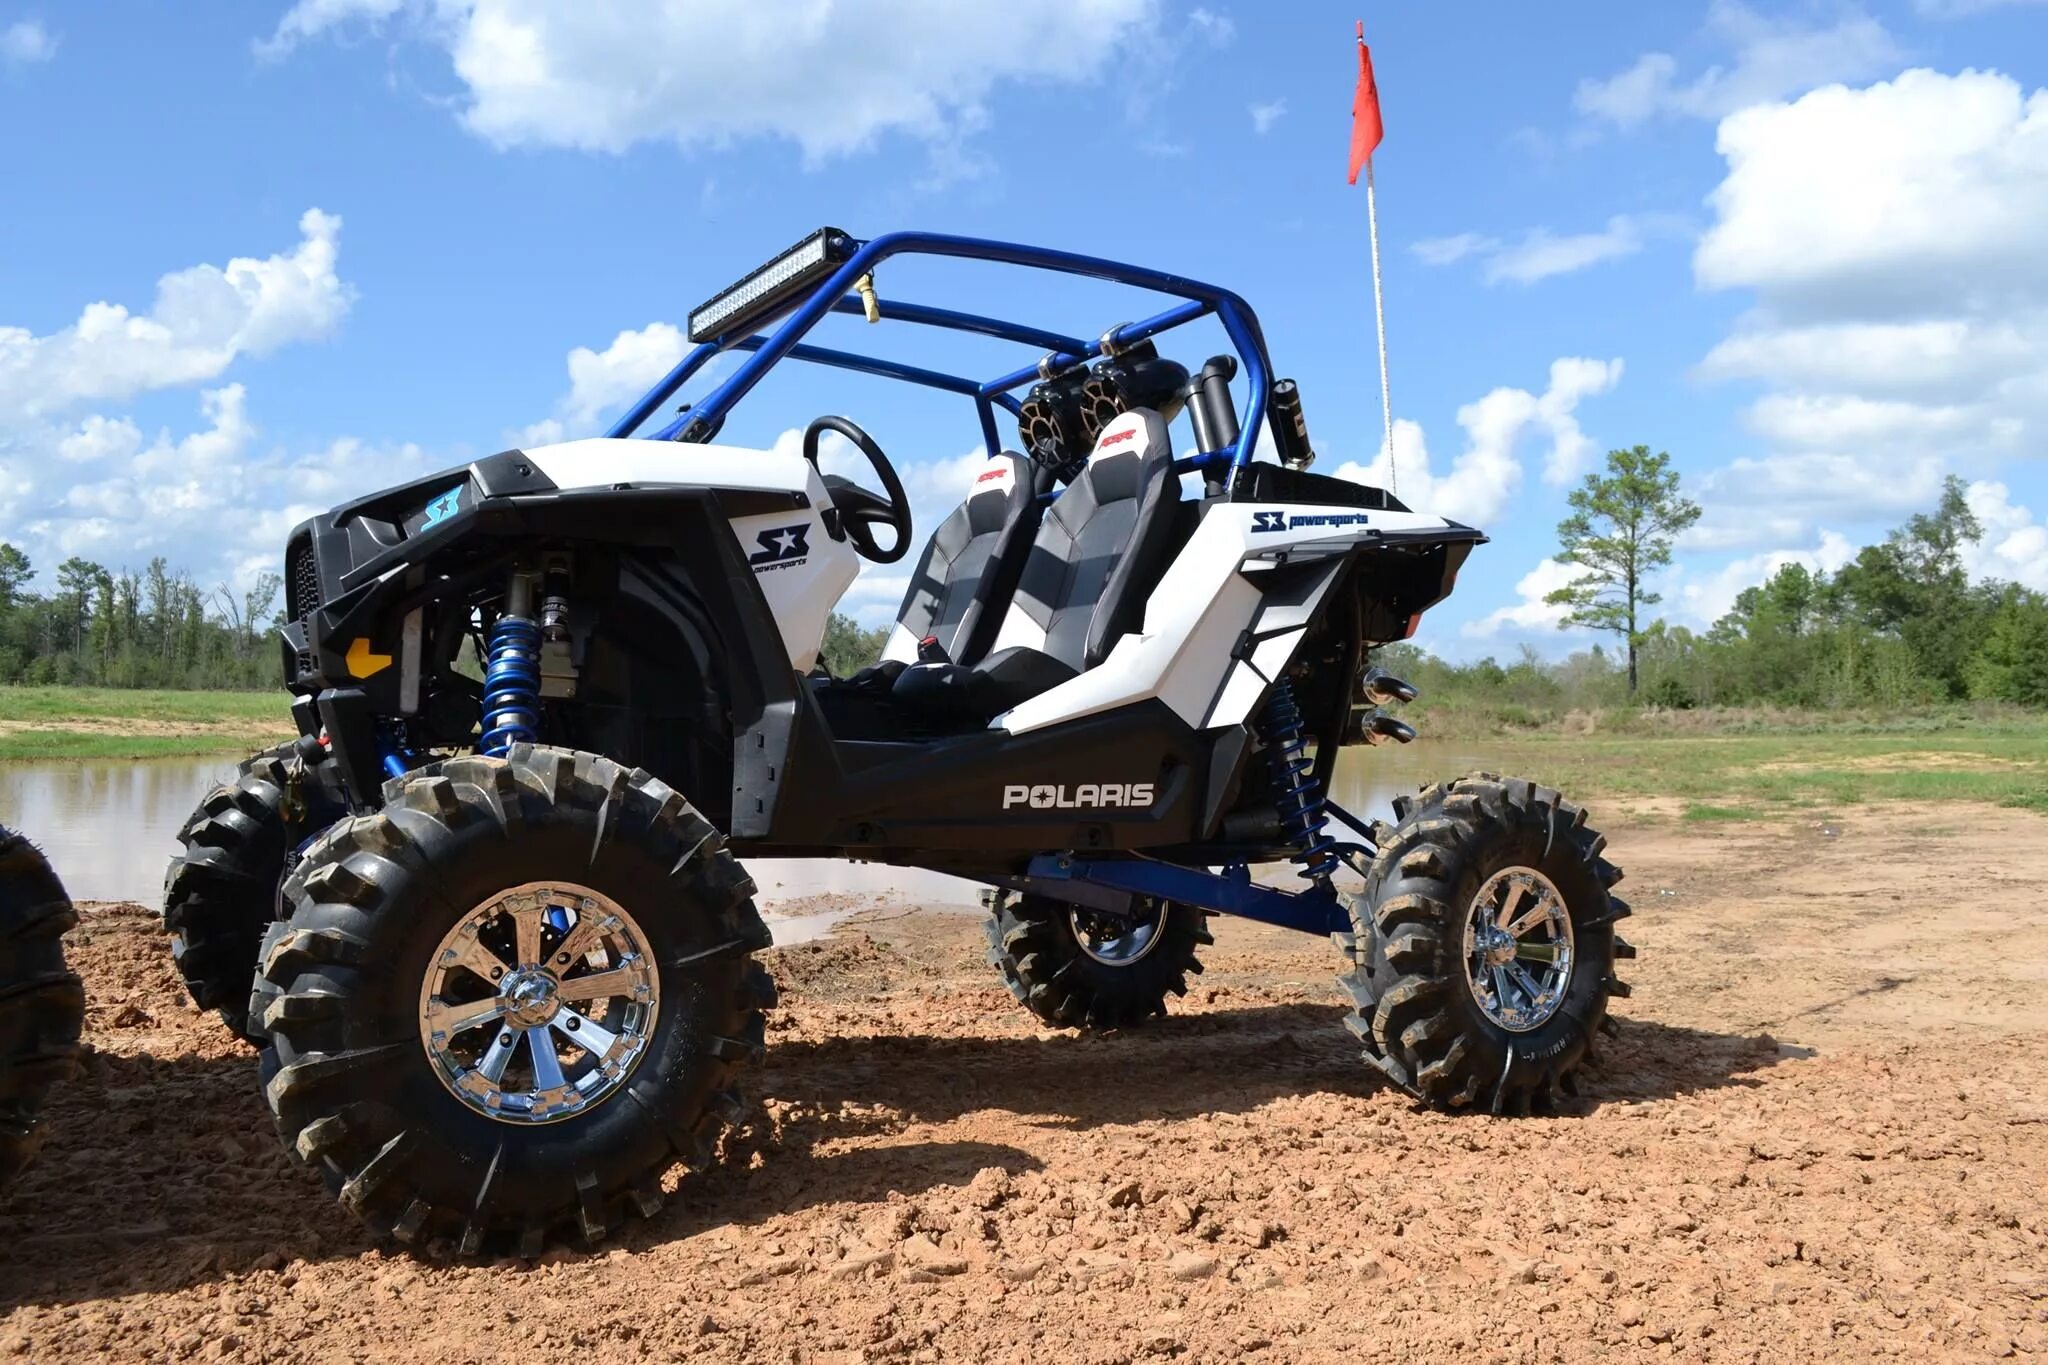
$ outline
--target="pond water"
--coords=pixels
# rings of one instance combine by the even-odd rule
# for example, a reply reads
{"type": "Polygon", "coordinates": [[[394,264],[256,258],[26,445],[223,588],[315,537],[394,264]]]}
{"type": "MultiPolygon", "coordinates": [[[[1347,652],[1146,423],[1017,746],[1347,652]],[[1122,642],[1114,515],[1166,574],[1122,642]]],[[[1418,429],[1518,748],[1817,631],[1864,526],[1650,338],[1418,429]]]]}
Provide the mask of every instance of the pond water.
{"type": "MultiPolygon", "coordinates": [[[[176,833],[204,791],[234,774],[233,756],[197,759],[120,762],[0,763],[0,822],[27,833],[44,849],[76,900],[127,900],[157,906],[166,862],[177,849],[176,833]]],[[[758,903],[783,943],[818,937],[845,915],[875,904],[977,909],[980,885],[929,871],[829,859],[799,860],[756,858],[746,862],[760,889],[758,903]]],[[[1478,767],[1477,761],[1441,746],[1417,745],[1346,751],[1339,763],[1333,793],[1339,803],[1362,818],[1390,818],[1391,798],[1429,779],[1478,767]]]]}

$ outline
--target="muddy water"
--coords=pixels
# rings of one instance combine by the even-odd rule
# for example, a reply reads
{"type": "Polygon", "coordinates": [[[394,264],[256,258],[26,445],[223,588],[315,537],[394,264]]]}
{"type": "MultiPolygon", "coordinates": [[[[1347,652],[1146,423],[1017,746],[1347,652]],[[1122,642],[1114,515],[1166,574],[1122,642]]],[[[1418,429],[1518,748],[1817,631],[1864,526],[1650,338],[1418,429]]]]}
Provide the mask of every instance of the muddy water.
{"type": "MultiPolygon", "coordinates": [[[[204,791],[233,774],[233,757],[124,762],[0,764],[0,822],[25,831],[44,848],[76,900],[135,900],[158,905],[164,866],[176,847],[176,832],[204,791]]],[[[792,942],[820,936],[845,915],[879,904],[975,908],[979,885],[928,871],[833,860],[747,860],[760,889],[759,904],[775,926],[778,942],[792,942]]],[[[1476,767],[1475,759],[1419,743],[1408,748],[1347,752],[1339,764],[1334,794],[1338,802],[1362,818],[1388,818],[1391,798],[1427,779],[1476,767]]]]}

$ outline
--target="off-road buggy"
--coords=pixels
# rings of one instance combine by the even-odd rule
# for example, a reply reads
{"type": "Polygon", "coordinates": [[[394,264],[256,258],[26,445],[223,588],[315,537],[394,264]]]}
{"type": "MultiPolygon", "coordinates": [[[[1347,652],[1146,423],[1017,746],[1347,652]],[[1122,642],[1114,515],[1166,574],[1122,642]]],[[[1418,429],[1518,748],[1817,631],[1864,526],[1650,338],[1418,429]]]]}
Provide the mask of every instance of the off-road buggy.
{"type": "Polygon", "coordinates": [[[83,986],[66,967],[61,936],[78,922],[72,904],[44,856],[25,837],[0,826],[0,1191],[4,1189],[29,1161],[41,1137],[37,1120],[50,1088],[70,1075],[77,1055],[84,1010],[83,986]]]}
{"type": "Polygon", "coordinates": [[[1614,992],[1616,873],[1577,807],[1534,783],[1481,775],[1426,789],[1398,806],[1399,825],[1364,829],[1326,794],[1341,746],[1413,738],[1383,707],[1414,696],[1369,661],[1447,593],[1480,532],[1410,510],[1383,490],[1315,474],[1298,391],[1273,374],[1257,319],[1234,293],[1155,270],[1042,249],[917,232],[860,241],[826,228],[692,313],[693,351],[602,438],[502,453],[349,503],[297,527],[287,543],[283,664],[300,738],[255,760],[196,812],[167,884],[166,920],[193,992],[261,1044],[267,1097],[285,1139],[371,1225],[402,1240],[533,1251],[564,1225],[596,1240],[630,1211],[652,1212],[675,1159],[702,1167],[741,1108],[738,1073],[761,1054],[774,985],[752,956],[770,942],[737,856],[848,858],[948,871],[990,887],[990,957],[1023,1005],[1055,1025],[1114,1028],[1159,1012],[1199,966],[1209,913],[1235,914],[1337,938],[1366,1060],[1429,1104],[1526,1111],[1567,1089],[1614,992]],[[889,563],[914,546],[904,484],[875,440],[843,416],[812,420],[798,452],[719,445],[726,415],[781,361],[813,362],[952,392],[972,401],[988,459],[920,554],[881,663],[840,679],[817,664],[829,614],[865,559],[889,563]],[[1093,339],[879,296],[875,269],[913,255],[961,257],[1117,282],[1171,297],[1171,307],[1093,339]],[[1029,363],[984,382],[806,341],[828,312],[979,334],[1033,348],[1029,363]],[[1158,348],[1177,328],[1213,317],[1234,349],[1190,371],[1158,348]],[[745,357],[708,396],[659,425],[655,415],[715,356],[745,357]],[[828,433],[859,450],[883,492],[819,469],[828,433]],[[1255,881],[1253,866],[1293,861],[1290,886],[1255,881]],[[1264,430],[1278,459],[1253,459],[1264,430]]]}

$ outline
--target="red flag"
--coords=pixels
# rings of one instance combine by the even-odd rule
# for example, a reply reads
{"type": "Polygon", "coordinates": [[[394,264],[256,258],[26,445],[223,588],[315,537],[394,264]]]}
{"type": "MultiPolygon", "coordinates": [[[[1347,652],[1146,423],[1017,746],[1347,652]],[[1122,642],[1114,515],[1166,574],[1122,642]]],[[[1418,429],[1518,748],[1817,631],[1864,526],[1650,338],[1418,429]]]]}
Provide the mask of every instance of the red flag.
{"type": "Polygon", "coordinates": [[[1376,82],[1369,49],[1364,40],[1362,19],[1358,24],[1359,75],[1353,103],[1353,125],[1350,149],[1348,183],[1356,185],[1360,173],[1383,138],[1383,128],[1376,82]]]}

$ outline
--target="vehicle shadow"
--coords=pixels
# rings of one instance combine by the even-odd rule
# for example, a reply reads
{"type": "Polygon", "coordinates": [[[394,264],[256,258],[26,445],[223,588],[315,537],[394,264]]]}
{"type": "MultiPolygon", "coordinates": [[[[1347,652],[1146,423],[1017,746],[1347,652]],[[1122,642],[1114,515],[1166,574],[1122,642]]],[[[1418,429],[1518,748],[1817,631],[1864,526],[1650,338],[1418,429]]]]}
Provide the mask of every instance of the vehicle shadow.
{"type": "MultiPolygon", "coordinates": [[[[1281,1003],[1180,1015],[1129,1032],[1093,1037],[1071,1035],[775,1037],[749,1092],[762,1102],[729,1138],[724,1161],[708,1173],[686,1176],[667,1210],[623,1230],[615,1245],[642,1250],[721,1226],[745,1226],[822,1203],[860,1203],[966,1184],[987,1166],[1017,1174],[1041,1165],[1027,1149],[1030,1129],[1078,1129],[1250,1112],[1276,1099],[1322,1094],[1409,1109],[1359,1058],[1335,1004],[1281,1003]],[[986,1111],[1017,1139],[880,1142],[915,1124],[944,1123],[986,1111]]],[[[90,1052],[79,1077],[57,1093],[42,1155],[0,1205],[0,1318],[22,1304],[54,1305],[173,1290],[296,1262],[355,1259],[379,1248],[313,1174],[291,1161],[276,1140],[249,1056],[159,1058],[90,1052]]],[[[1618,1037],[1601,1040],[1601,1066],[1589,1072],[1573,1112],[1756,1082],[1754,1074],[1785,1055],[1774,1039],[1719,1034],[1647,1021],[1623,1021],[1618,1037]]]]}

